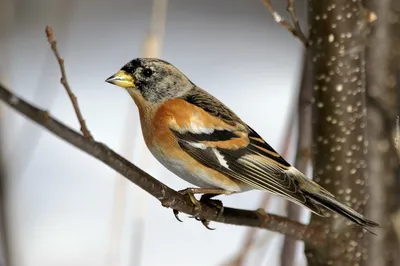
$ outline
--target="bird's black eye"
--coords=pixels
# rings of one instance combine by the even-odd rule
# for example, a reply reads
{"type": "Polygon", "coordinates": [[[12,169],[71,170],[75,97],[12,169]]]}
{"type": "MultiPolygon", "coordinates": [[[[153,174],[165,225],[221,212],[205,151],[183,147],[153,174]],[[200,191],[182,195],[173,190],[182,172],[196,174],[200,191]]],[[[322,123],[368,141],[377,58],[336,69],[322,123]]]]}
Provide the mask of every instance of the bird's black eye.
{"type": "Polygon", "coordinates": [[[150,77],[153,73],[153,71],[151,69],[147,68],[146,67],[143,71],[143,75],[146,77],[150,77]]]}

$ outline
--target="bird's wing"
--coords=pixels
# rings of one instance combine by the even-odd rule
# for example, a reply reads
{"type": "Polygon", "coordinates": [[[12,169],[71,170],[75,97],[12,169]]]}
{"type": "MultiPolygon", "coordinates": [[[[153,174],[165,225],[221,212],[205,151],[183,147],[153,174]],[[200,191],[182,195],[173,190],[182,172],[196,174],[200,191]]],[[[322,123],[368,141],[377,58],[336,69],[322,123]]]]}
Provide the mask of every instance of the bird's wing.
{"type": "Polygon", "coordinates": [[[213,96],[205,91],[200,89],[193,89],[187,94],[182,97],[182,99],[189,103],[194,105],[202,109],[209,114],[220,119],[224,122],[228,124],[233,126],[238,124],[242,122],[238,116],[221,102],[213,96]]]}
{"type": "Polygon", "coordinates": [[[195,119],[179,127],[175,123],[170,125],[170,129],[174,134],[177,139],[180,146],[185,152],[204,165],[226,175],[241,181],[255,188],[268,191],[272,193],[280,195],[303,205],[318,214],[322,214],[320,208],[311,200],[306,197],[301,190],[299,182],[291,172],[292,167],[269,145],[253,130],[245,124],[230,110],[215,98],[201,91],[182,98],[182,99],[191,104],[196,106],[196,112],[202,112],[203,119],[195,119]],[[212,126],[204,121],[208,115],[214,122],[212,126]],[[215,118],[219,118],[217,124],[215,118]]]}

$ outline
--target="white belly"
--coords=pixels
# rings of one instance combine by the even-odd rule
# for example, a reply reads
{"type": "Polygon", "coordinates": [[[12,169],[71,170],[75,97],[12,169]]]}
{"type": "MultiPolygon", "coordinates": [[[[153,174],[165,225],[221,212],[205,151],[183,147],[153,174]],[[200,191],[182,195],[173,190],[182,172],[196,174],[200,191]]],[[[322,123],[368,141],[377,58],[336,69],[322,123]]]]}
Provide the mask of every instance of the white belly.
{"type": "Polygon", "coordinates": [[[188,182],[194,185],[199,187],[212,188],[212,187],[219,188],[229,191],[238,192],[250,189],[251,188],[244,187],[234,184],[230,184],[228,185],[218,181],[218,180],[210,178],[206,171],[199,168],[196,172],[189,171],[183,162],[166,156],[163,152],[156,148],[149,149],[154,157],[164,166],[169,170],[179,177],[188,182]]]}

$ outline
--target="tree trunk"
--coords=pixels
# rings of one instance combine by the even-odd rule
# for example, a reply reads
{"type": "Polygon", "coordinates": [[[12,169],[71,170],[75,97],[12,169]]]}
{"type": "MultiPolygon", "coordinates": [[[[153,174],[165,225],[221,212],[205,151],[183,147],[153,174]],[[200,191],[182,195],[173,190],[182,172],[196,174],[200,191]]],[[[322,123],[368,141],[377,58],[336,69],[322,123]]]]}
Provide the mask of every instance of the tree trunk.
{"type": "MultiPolygon", "coordinates": [[[[334,194],[338,200],[350,206],[362,214],[369,196],[368,180],[366,166],[367,143],[366,138],[366,119],[364,55],[365,12],[361,5],[362,0],[309,0],[310,50],[314,65],[313,120],[313,146],[314,180],[334,194]]],[[[311,224],[320,227],[326,234],[326,242],[323,246],[315,247],[306,244],[306,254],[309,265],[330,265],[351,266],[360,265],[368,259],[368,238],[362,229],[341,217],[330,213],[328,217],[311,216],[311,224]]]]}
{"type": "Polygon", "coordinates": [[[373,185],[371,191],[371,199],[369,203],[369,213],[371,218],[381,224],[382,228],[377,236],[371,237],[369,265],[373,266],[377,265],[381,266],[398,265],[400,260],[400,252],[399,239],[394,228],[399,223],[400,201],[399,195],[400,187],[397,175],[399,168],[399,159],[397,155],[393,136],[399,138],[396,128],[396,122],[399,108],[398,95],[398,85],[399,58],[400,43],[399,22],[400,4],[398,0],[367,0],[368,9],[374,11],[378,18],[372,26],[367,48],[367,86],[368,96],[367,100],[368,112],[368,138],[369,142],[368,169],[370,178],[373,185]]]}

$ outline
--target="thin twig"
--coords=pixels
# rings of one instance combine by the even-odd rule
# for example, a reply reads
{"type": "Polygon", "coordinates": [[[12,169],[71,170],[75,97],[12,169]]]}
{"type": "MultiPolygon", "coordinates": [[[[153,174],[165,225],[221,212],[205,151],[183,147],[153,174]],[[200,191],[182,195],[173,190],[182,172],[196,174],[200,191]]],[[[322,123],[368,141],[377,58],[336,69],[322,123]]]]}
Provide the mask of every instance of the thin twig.
{"type": "Polygon", "coordinates": [[[61,83],[64,87],[71,101],[77,117],[81,127],[81,131],[85,137],[89,138],[89,139],[93,140],[93,138],[91,134],[86,125],[86,124],[79,107],[77,98],[72,91],[68,83],[65,69],[64,64],[64,60],[60,55],[57,48],[57,43],[55,39],[54,38],[53,31],[51,27],[47,26],[45,30],[48,41],[51,46],[51,48],[59,64],[60,69],[61,73],[62,76],[60,81],[61,83]]]}
{"type": "MultiPolygon", "coordinates": [[[[35,125],[31,123],[24,123],[22,126],[18,127],[18,131],[13,134],[13,143],[8,144],[7,147],[10,147],[4,152],[8,155],[5,159],[6,166],[13,158],[18,158],[18,167],[13,168],[13,176],[24,176],[35,157],[33,154],[36,150],[40,142],[43,131],[35,125]],[[29,132],[30,139],[23,139],[27,132],[29,132]]],[[[51,63],[53,62],[55,56],[51,53],[47,53],[40,66],[36,65],[40,68],[37,81],[32,85],[34,88],[31,93],[31,99],[33,102],[45,104],[49,109],[53,105],[57,97],[59,91],[54,89],[54,88],[49,81],[48,70],[53,67],[51,63]]],[[[57,25],[58,33],[65,33],[69,26],[69,23],[73,14],[72,10],[76,9],[76,1],[64,1],[57,2],[61,4],[57,4],[57,9],[52,10],[52,15],[58,19],[52,21],[57,25]]],[[[10,64],[4,64],[5,67],[10,64]]],[[[9,128],[13,128],[11,124],[9,128]]]]}
{"type": "Polygon", "coordinates": [[[203,203],[200,204],[200,210],[197,212],[195,207],[188,197],[183,195],[167,186],[154,178],[100,142],[93,141],[73,130],[52,117],[48,112],[35,107],[18,97],[0,84],[0,99],[12,108],[38,124],[42,126],[60,138],[84,152],[101,161],[159,200],[164,207],[168,207],[190,215],[197,215],[201,219],[205,219],[221,223],[263,228],[273,231],[281,233],[317,246],[322,244],[326,236],[321,228],[317,226],[309,226],[286,218],[278,215],[269,214],[259,210],[255,211],[237,209],[233,208],[225,207],[221,214],[220,208],[203,203]]]}
{"type": "Polygon", "coordinates": [[[307,38],[302,31],[300,26],[298,20],[294,5],[294,0],[288,0],[287,9],[291,17],[292,23],[293,21],[294,26],[293,26],[282,17],[274,8],[270,0],[261,0],[261,2],[265,5],[272,15],[275,21],[285,28],[301,41],[305,46],[305,47],[309,47],[309,44],[307,38]]]}
{"type": "Polygon", "coordinates": [[[307,38],[304,34],[300,26],[296,11],[294,3],[294,0],[288,0],[287,6],[287,10],[290,15],[294,28],[297,33],[299,37],[306,46],[306,47],[308,46],[308,42],[307,38]]]}

